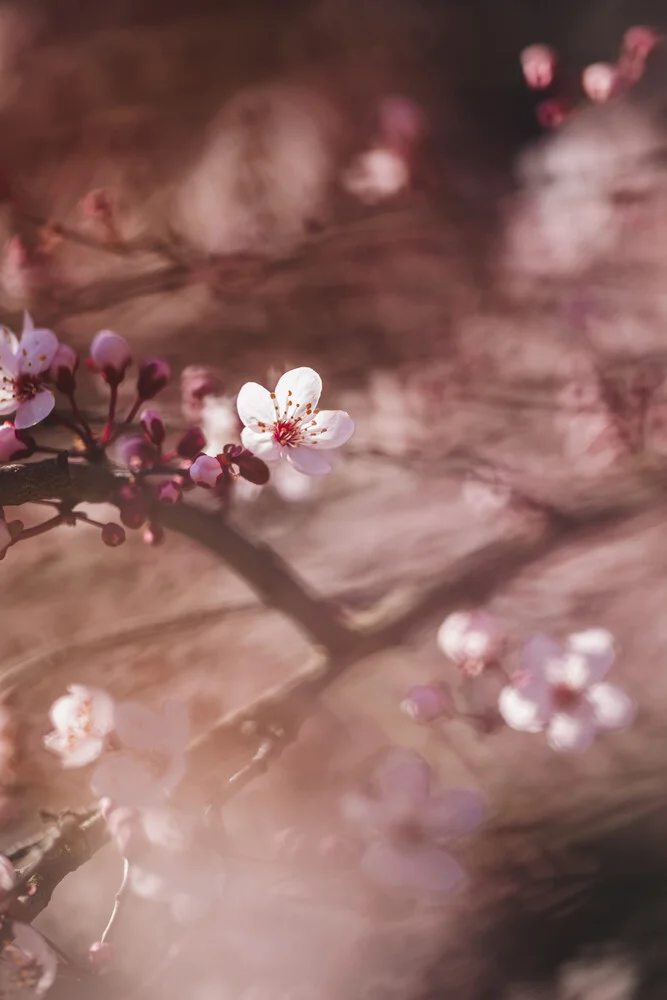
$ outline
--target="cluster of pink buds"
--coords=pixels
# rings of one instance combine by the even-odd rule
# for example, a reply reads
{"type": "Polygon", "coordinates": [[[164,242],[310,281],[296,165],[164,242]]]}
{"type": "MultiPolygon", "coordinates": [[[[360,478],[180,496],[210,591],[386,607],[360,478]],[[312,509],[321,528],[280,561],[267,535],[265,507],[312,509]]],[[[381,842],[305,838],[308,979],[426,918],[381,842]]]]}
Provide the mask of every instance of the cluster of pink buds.
{"type": "MultiPolygon", "coordinates": [[[[644,72],[647,59],[661,39],[654,29],[644,26],[633,26],[625,32],[618,58],[615,63],[597,62],[584,67],[580,80],[580,87],[585,98],[596,103],[603,103],[622,96],[638,83],[644,72]]],[[[578,102],[579,97],[574,79],[563,67],[555,50],[547,45],[535,44],[523,49],[520,60],[525,81],[530,88],[548,93],[548,97],[537,106],[536,112],[539,123],[545,128],[556,128],[569,117],[578,102]]]]}

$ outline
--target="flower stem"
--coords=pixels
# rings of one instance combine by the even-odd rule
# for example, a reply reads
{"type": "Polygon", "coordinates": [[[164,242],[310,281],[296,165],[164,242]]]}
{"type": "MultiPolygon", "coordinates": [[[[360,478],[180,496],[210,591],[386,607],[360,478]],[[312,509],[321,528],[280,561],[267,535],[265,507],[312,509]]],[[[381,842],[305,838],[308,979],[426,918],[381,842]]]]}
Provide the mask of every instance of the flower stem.
{"type": "Polygon", "coordinates": [[[110,386],[110,397],[108,414],[106,424],[103,431],[101,442],[106,445],[111,442],[113,433],[118,395],[118,387],[114,382],[110,386]]]}
{"type": "Polygon", "coordinates": [[[101,943],[106,943],[121,909],[121,907],[129,886],[129,877],[130,865],[127,858],[123,858],[123,876],[119,887],[115,895],[114,904],[112,911],[107,924],[100,938],[101,943]]]}
{"type": "Polygon", "coordinates": [[[50,530],[59,526],[65,522],[65,517],[60,513],[38,525],[23,530],[14,543],[14,544],[43,534],[50,530]]]}

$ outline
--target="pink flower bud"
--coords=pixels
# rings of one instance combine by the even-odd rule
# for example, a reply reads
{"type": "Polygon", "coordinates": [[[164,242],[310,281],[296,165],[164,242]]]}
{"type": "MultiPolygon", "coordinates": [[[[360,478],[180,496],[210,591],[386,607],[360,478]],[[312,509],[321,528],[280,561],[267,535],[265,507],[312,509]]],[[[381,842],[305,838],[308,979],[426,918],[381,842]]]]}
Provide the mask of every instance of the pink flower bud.
{"type": "Polygon", "coordinates": [[[182,492],[179,485],[174,481],[169,481],[160,485],[158,489],[158,497],[160,501],[169,505],[174,505],[182,499],[182,492]]]}
{"type": "Polygon", "coordinates": [[[655,47],[659,39],[659,37],[655,30],[646,26],[633,26],[625,32],[623,39],[623,51],[628,54],[633,56],[637,56],[645,60],[655,47]]]}
{"type": "Polygon", "coordinates": [[[118,461],[133,472],[153,468],[159,457],[155,446],[142,435],[132,435],[121,440],[117,447],[118,461]]]}
{"type": "Polygon", "coordinates": [[[484,668],[497,660],[504,650],[505,644],[505,636],[500,626],[492,616],[483,611],[462,612],[450,614],[439,629],[437,642],[442,652],[467,674],[473,676],[482,672],[484,668]]]}
{"type": "Polygon", "coordinates": [[[204,366],[192,365],[185,368],[182,373],[180,382],[182,406],[183,413],[186,420],[193,423],[199,421],[202,412],[203,400],[208,396],[222,396],[224,389],[221,379],[210,369],[204,366]]]}
{"type": "Polygon", "coordinates": [[[444,684],[437,683],[428,685],[416,685],[409,690],[401,703],[401,710],[417,723],[427,725],[445,717],[453,717],[457,712],[449,688],[444,684]]]}
{"type": "Polygon", "coordinates": [[[0,425],[0,463],[7,463],[28,457],[34,453],[36,446],[34,439],[25,431],[16,429],[10,421],[0,425]]]}
{"type": "Polygon", "coordinates": [[[79,363],[79,358],[75,351],[67,345],[60,343],[52,362],[49,372],[59,391],[69,395],[75,390],[75,376],[79,363]]]}
{"type": "Polygon", "coordinates": [[[205,455],[200,455],[193,463],[190,469],[190,477],[196,485],[211,489],[215,487],[223,474],[222,467],[218,459],[205,455]]]}
{"type": "Polygon", "coordinates": [[[561,125],[565,121],[568,116],[568,110],[566,106],[563,102],[555,100],[548,100],[540,103],[536,109],[536,116],[539,124],[545,128],[555,128],[561,125]]]}
{"type": "Polygon", "coordinates": [[[112,965],[115,958],[115,950],[111,944],[107,942],[97,941],[90,946],[88,955],[90,963],[99,971],[105,971],[112,965]]]}
{"type": "Polygon", "coordinates": [[[171,369],[168,363],[162,359],[150,359],[141,362],[137,381],[137,394],[140,399],[147,400],[154,398],[167,384],[171,377],[171,369]]]}
{"type": "Polygon", "coordinates": [[[180,440],[176,446],[176,450],[179,456],[185,459],[193,459],[200,454],[203,449],[206,445],[206,439],[200,428],[195,427],[187,431],[180,440]]]}
{"type": "Polygon", "coordinates": [[[131,362],[131,354],[129,345],[123,337],[112,331],[104,330],[96,334],[91,345],[90,356],[95,366],[102,374],[105,381],[115,387],[123,381],[127,369],[131,362]]]}
{"type": "Polygon", "coordinates": [[[426,125],[424,114],[417,104],[408,98],[400,96],[391,96],[383,99],[380,104],[379,111],[380,126],[383,137],[393,148],[399,148],[403,149],[413,147],[424,134],[426,125]]]}
{"type": "Polygon", "coordinates": [[[582,74],[582,85],[585,93],[593,102],[602,103],[608,100],[613,94],[618,81],[618,72],[615,66],[607,63],[595,63],[586,67],[582,74]]]}
{"type": "Polygon", "coordinates": [[[121,526],[113,522],[108,522],[103,527],[101,533],[101,537],[104,544],[110,547],[116,547],[125,542],[126,538],[125,532],[121,526]]]}
{"type": "Polygon", "coordinates": [[[140,420],[142,428],[152,444],[159,448],[164,443],[165,437],[165,427],[164,422],[161,416],[157,411],[151,410],[145,410],[142,414],[140,420]]]}
{"type": "Polygon", "coordinates": [[[159,523],[152,522],[144,529],[143,536],[143,540],[145,544],[155,547],[161,545],[165,540],[166,535],[164,529],[159,523]]]}
{"type": "Polygon", "coordinates": [[[545,45],[535,44],[524,49],[520,55],[521,66],[527,85],[532,89],[545,89],[551,85],[554,79],[557,62],[557,56],[555,50],[545,45]]]}

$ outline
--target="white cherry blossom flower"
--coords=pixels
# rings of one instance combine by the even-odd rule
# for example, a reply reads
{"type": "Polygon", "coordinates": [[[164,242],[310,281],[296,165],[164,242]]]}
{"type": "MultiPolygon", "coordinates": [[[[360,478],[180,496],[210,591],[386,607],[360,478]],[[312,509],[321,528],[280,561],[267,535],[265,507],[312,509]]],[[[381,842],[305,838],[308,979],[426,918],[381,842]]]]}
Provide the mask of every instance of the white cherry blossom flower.
{"type": "Polygon", "coordinates": [[[49,329],[36,329],[29,314],[25,313],[23,329],[20,340],[8,329],[0,327],[0,416],[15,413],[14,425],[19,430],[34,426],[48,416],[56,405],[53,392],[44,384],[43,377],[48,371],[58,349],[57,336],[49,329]]]}
{"type": "Polygon", "coordinates": [[[545,732],[549,744],[554,750],[582,752],[590,746],[597,732],[623,728],[632,722],[636,711],[635,702],[621,689],[603,681],[615,658],[613,635],[603,629],[593,629],[570,635],[564,646],[543,635],[537,635],[528,642],[523,651],[522,668],[514,677],[511,684],[502,690],[499,697],[499,711],[506,723],[513,729],[530,733],[545,732]]]}
{"type": "Polygon", "coordinates": [[[284,457],[298,471],[311,475],[318,475],[331,471],[331,464],[320,452],[339,447],[347,442],[354,431],[354,421],[344,410],[319,410],[317,406],[322,388],[321,378],[312,368],[302,367],[287,372],[279,380],[273,393],[255,382],[245,383],[237,396],[237,409],[244,426],[241,436],[243,446],[267,463],[284,457]]]}
{"type": "Polygon", "coordinates": [[[27,1000],[31,997],[43,996],[55,982],[58,959],[41,934],[28,924],[13,921],[9,934],[0,951],[0,996],[7,997],[18,995],[27,1000]]]}
{"type": "Polygon", "coordinates": [[[473,676],[479,674],[502,654],[505,643],[505,636],[498,622],[489,613],[482,611],[460,611],[449,615],[442,624],[438,632],[437,641],[442,652],[467,674],[473,676]]]}
{"type": "Polygon", "coordinates": [[[67,768],[85,766],[98,758],[105,748],[114,725],[114,703],[110,695],[101,689],[80,685],[72,685],[68,688],[69,694],[60,698],[50,707],[50,718],[55,730],[44,738],[44,742],[47,749],[59,755],[63,766],[67,768]]]}
{"type": "Polygon", "coordinates": [[[442,794],[431,794],[431,769],[421,755],[402,749],[389,752],[375,774],[376,795],[350,794],[342,802],[345,818],[358,829],[367,846],[361,862],[362,871],[372,880],[388,888],[435,895],[446,894],[462,887],[466,874],[457,861],[443,846],[449,841],[469,833],[480,825],[487,813],[482,798],[478,793],[465,789],[452,789],[442,794]]]}
{"type": "Polygon", "coordinates": [[[189,726],[187,710],[182,704],[172,701],[166,702],[159,713],[139,703],[130,701],[117,704],[114,711],[115,736],[122,745],[121,750],[108,753],[96,768],[92,778],[92,787],[97,796],[109,798],[114,805],[146,808],[163,804],[182,779],[186,771],[185,754],[189,738],[189,726]]]}

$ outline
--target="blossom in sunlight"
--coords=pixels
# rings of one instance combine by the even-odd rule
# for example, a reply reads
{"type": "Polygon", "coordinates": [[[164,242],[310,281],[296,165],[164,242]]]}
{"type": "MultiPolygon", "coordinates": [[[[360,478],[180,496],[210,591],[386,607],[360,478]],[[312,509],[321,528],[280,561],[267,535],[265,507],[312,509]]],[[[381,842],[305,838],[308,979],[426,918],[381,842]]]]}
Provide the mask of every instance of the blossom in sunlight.
{"type": "Polygon", "coordinates": [[[36,441],[25,431],[17,430],[13,423],[6,422],[0,426],[0,463],[12,462],[32,455],[36,447],[36,441]]]}
{"type": "Polygon", "coordinates": [[[570,635],[563,646],[544,635],[534,636],[523,649],[521,668],[510,684],[500,692],[499,710],[506,723],[515,730],[532,733],[545,732],[550,746],[555,750],[582,752],[590,746],[597,732],[623,728],[632,722],[636,711],[635,703],[625,691],[603,681],[615,658],[613,635],[603,629],[594,629],[570,635]]]}
{"type": "Polygon", "coordinates": [[[108,693],[97,688],[77,684],[68,686],[69,693],[53,702],[49,715],[55,730],[44,738],[46,748],[60,756],[63,766],[68,768],[84,766],[96,760],[104,750],[114,726],[114,701],[108,693]]]}
{"type": "Polygon", "coordinates": [[[582,85],[585,92],[590,99],[598,103],[603,103],[613,96],[618,86],[619,78],[619,73],[616,67],[607,63],[595,63],[586,67],[582,74],[582,85]]]}
{"type": "Polygon", "coordinates": [[[362,872],[372,880],[388,888],[431,894],[445,894],[461,887],[465,880],[465,873],[457,861],[443,846],[449,841],[469,833],[478,827],[485,817],[486,810],[481,796],[472,790],[452,789],[442,794],[433,794],[431,790],[431,768],[420,755],[403,749],[389,751],[374,776],[375,795],[350,793],[343,800],[343,813],[348,822],[357,829],[366,845],[361,864],[362,872]]]}
{"type": "Polygon", "coordinates": [[[237,409],[244,426],[241,436],[244,447],[266,462],[284,458],[299,471],[311,475],[318,475],[331,471],[331,464],[320,452],[336,448],[346,443],[354,432],[354,422],[347,412],[339,410],[319,410],[317,406],[322,388],[321,378],[312,368],[302,367],[287,372],[279,380],[273,393],[254,382],[245,383],[237,396],[237,409]]]}
{"type": "Polygon", "coordinates": [[[365,152],[356,157],[351,164],[342,174],[341,181],[343,188],[350,194],[366,205],[374,205],[397,194],[408,186],[410,181],[410,172],[405,158],[393,149],[377,148],[365,152]]]}
{"type": "Polygon", "coordinates": [[[109,330],[97,332],[92,342],[90,350],[90,357],[94,365],[101,373],[103,378],[109,385],[116,386],[123,381],[126,371],[132,360],[129,344],[121,335],[109,330]]]}
{"type": "Polygon", "coordinates": [[[31,925],[12,921],[10,928],[2,928],[2,946],[0,950],[0,995],[7,998],[18,994],[26,1000],[32,996],[36,997],[44,995],[54,983],[57,970],[57,960],[56,956],[45,940],[31,925]]]}
{"type": "Polygon", "coordinates": [[[0,416],[15,413],[14,423],[17,429],[32,427],[47,417],[55,406],[55,395],[44,383],[44,376],[50,367],[58,348],[58,340],[52,331],[45,329],[36,329],[30,316],[26,313],[24,317],[24,325],[20,340],[6,328],[0,328],[0,416]]]}
{"type": "Polygon", "coordinates": [[[525,48],[520,55],[520,61],[525,80],[529,87],[533,89],[545,89],[551,85],[554,79],[557,62],[557,53],[551,48],[542,44],[534,44],[525,48]]]}
{"type": "Polygon", "coordinates": [[[121,750],[107,753],[97,766],[93,774],[91,784],[96,795],[110,799],[113,804],[141,808],[162,804],[177,787],[185,773],[186,768],[185,755],[190,733],[187,709],[180,702],[167,701],[159,712],[136,702],[129,701],[114,705],[114,725],[116,738],[122,746],[121,750]]]}
{"type": "Polygon", "coordinates": [[[469,676],[477,676],[488,666],[497,661],[502,654],[506,640],[504,633],[499,624],[491,615],[483,611],[461,611],[449,615],[440,627],[437,638],[438,644],[443,653],[469,676]]]}

